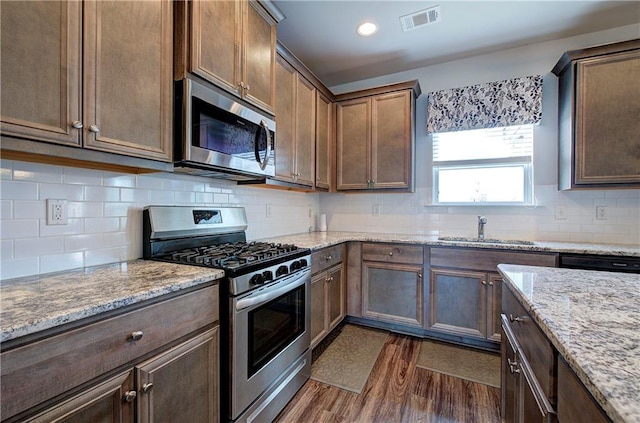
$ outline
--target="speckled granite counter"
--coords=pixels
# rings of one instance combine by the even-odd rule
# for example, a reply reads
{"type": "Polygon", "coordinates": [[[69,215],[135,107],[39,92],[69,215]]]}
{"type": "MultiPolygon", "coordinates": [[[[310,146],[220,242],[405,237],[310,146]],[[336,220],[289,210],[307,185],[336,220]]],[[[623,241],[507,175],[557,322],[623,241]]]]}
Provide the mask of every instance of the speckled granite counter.
{"type": "Polygon", "coordinates": [[[349,232],[312,232],[265,239],[267,241],[294,244],[298,246],[315,250],[348,241],[397,242],[428,245],[433,246],[449,246],[528,251],[545,252],[557,252],[583,254],[610,255],[636,257],[640,257],[640,247],[628,245],[600,244],[553,242],[542,242],[534,241],[533,245],[509,244],[503,244],[487,242],[443,241],[436,236],[378,233],[349,232]]]}
{"type": "Polygon", "coordinates": [[[2,281],[0,285],[0,312],[1,342],[30,334],[170,293],[198,285],[225,276],[222,270],[143,260],[135,260],[127,262],[2,281]]]}
{"type": "Polygon", "coordinates": [[[579,378],[614,422],[640,422],[640,275],[500,264],[498,268],[507,283],[516,288],[514,292],[579,378]]]}

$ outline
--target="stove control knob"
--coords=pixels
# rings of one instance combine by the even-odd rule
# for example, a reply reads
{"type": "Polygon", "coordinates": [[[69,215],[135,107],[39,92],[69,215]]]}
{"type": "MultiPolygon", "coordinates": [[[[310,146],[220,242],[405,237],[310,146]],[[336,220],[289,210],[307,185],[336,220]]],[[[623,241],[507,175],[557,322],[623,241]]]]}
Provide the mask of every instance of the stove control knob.
{"type": "Polygon", "coordinates": [[[300,269],[301,265],[299,261],[295,261],[291,263],[290,267],[290,271],[293,272],[299,269],[300,269]]]}
{"type": "Polygon", "coordinates": [[[255,285],[259,285],[264,284],[265,280],[264,282],[263,275],[261,274],[256,274],[252,276],[250,280],[250,284],[255,285]]]}
{"type": "Polygon", "coordinates": [[[283,265],[279,267],[278,268],[276,271],[276,277],[279,277],[288,274],[289,271],[287,267],[283,265]]]}
{"type": "Polygon", "coordinates": [[[262,274],[263,280],[264,278],[265,283],[269,281],[273,280],[273,272],[271,271],[264,271],[262,274]]]}
{"type": "Polygon", "coordinates": [[[300,262],[301,268],[307,267],[308,265],[308,263],[306,259],[301,259],[300,262]]]}

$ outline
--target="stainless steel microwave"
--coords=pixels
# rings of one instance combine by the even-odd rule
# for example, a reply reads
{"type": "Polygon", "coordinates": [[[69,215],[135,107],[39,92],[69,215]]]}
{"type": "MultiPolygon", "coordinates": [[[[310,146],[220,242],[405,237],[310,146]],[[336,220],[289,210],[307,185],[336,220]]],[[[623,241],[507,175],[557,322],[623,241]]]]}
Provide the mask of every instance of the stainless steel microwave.
{"type": "Polygon", "coordinates": [[[175,171],[199,175],[238,180],[251,180],[268,178],[275,175],[275,120],[269,116],[238,102],[222,91],[194,80],[186,78],[176,83],[176,108],[174,162],[175,171]]]}

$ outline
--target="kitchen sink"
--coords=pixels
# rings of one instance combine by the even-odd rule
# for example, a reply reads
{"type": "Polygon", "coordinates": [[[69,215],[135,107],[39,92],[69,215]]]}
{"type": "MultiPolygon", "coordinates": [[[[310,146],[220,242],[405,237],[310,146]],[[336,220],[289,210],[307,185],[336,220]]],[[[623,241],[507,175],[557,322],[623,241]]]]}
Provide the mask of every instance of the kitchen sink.
{"type": "Polygon", "coordinates": [[[438,240],[443,241],[465,242],[486,243],[506,244],[521,245],[534,245],[534,241],[516,240],[511,240],[495,239],[489,238],[481,239],[470,237],[443,236],[438,238],[438,240]]]}

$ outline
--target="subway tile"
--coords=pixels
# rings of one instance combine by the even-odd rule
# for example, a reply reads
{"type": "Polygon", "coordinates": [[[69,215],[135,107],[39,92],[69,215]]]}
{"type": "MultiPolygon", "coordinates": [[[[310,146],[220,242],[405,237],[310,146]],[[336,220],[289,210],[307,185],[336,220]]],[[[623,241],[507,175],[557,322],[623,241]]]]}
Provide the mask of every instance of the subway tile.
{"type": "Polygon", "coordinates": [[[143,189],[135,189],[122,188],[120,191],[120,201],[123,202],[135,203],[139,202],[148,204],[150,201],[150,191],[143,189]]]}
{"type": "Polygon", "coordinates": [[[101,186],[103,181],[102,172],[90,169],[67,167],[63,168],[63,182],[69,184],[78,184],[90,186],[101,186]]]}
{"type": "Polygon", "coordinates": [[[0,227],[1,240],[9,239],[30,238],[39,236],[39,221],[36,219],[14,219],[9,221],[3,221],[0,227]]]}
{"type": "Polygon", "coordinates": [[[134,207],[129,203],[104,203],[103,207],[104,211],[104,217],[114,217],[127,216],[129,208],[134,207]]]}
{"type": "Polygon", "coordinates": [[[0,188],[2,196],[2,199],[11,200],[38,200],[38,183],[34,182],[24,182],[8,181],[2,180],[0,183],[0,188]]]}
{"type": "Polygon", "coordinates": [[[41,200],[35,201],[31,201],[15,200],[13,203],[13,214],[16,219],[46,219],[46,201],[41,200]]]}
{"type": "Polygon", "coordinates": [[[129,242],[128,243],[127,232],[112,232],[110,233],[103,233],[103,243],[102,247],[112,248],[113,247],[120,247],[127,246],[129,242]]]}
{"type": "Polygon", "coordinates": [[[11,200],[6,200],[2,199],[1,201],[0,199],[0,219],[12,219],[13,217],[13,201],[11,200]]]}
{"type": "Polygon", "coordinates": [[[9,160],[6,160],[0,159],[0,180],[11,180],[13,176],[12,174],[13,162],[9,160]]]}
{"type": "Polygon", "coordinates": [[[85,218],[85,233],[93,233],[114,232],[119,231],[120,227],[120,223],[119,218],[115,217],[105,217],[101,218],[85,218]]]}
{"type": "Polygon", "coordinates": [[[39,230],[40,236],[52,236],[71,235],[82,234],[84,231],[84,219],[80,218],[69,218],[67,221],[67,225],[46,225],[46,219],[39,219],[39,230]]]}
{"type": "Polygon", "coordinates": [[[40,256],[40,272],[45,273],[80,268],[84,266],[83,252],[71,252],[62,254],[46,255],[40,256]]]}
{"type": "Polygon", "coordinates": [[[88,201],[116,202],[120,200],[120,189],[113,187],[107,187],[85,186],[85,200],[88,201]]]}
{"type": "Polygon", "coordinates": [[[214,193],[213,198],[213,202],[216,204],[228,204],[229,202],[229,195],[227,194],[218,193],[214,193]]]}
{"type": "Polygon", "coordinates": [[[127,249],[124,247],[119,247],[115,248],[109,248],[94,250],[85,251],[84,254],[85,266],[93,266],[111,263],[119,262],[127,259],[127,249]]]}
{"type": "Polygon", "coordinates": [[[14,242],[14,257],[17,258],[30,257],[51,254],[64,253],[64,241],[63,237],[39,237],[41,238],[17,239],[14,242]]]}
{"type": "Polygon", "coordinates": [[[174,191],[165,191],[151,190],[148,204],[160,205],[165,204],[172,204],[174,201],[174,191]]]}
{"type": "Polygon", "coordinates": [[[69,201],[80,201],[84,200],[84,186],[80,185],[51,184],[46,183],[41,183],[40,186],[39,199],[43,200],[50,199],[65,199],[69,201]]]}
{"type": "Polygon", "coordinates": [[[196,192],[195,195],[195,199],[196,203],[209,204],[214,202],[213,197],[214,199],[214,195],[213,193],[203,192],[196,192]]]}
{"type": "Polygon", "coordinates": [[[5,260],[13,258],[13,247],[14,241],[12,240],[6,240],[2,239],[4,240],[0,240],[0,258],[1,260],[5,260]]]}
{"type": "Polygon", "coordinates": [[[195,202],[195,194],[194,192],[186,191],[175,191],[174,194],[174,200],[176,204],[190,204],[195,202]]]}
{"type": "Polygon", "coordinates": [[[25,162],[15,161],[13,167],[13,180],[16,181],[20,180],[23,181],[41,182],[50,183],[61,183],[62,181],[63,168],[59,166],[50,165],[38,163],[25,162]]]}
{"type": "Polygon", "coordinates": [[[94,217],[103,217],[103,202],[67,202],[68,212],[68,218],[94,217]]]}
{"type": "Polygon", "coordinates": [[[136,186],[136,179],[135,175],[121,174],[118,173],[104,172],[103,177],[103,186],[120,187],[132,188],[136,186]]]}
{"type": "Polygon", "coordinates": [[[64,237],[64,251],[67,252],[81,251],[95,249],[99,249],[104,247],[103,237],[104,239],[103,233],[98,233],[94,234],[90,234],[76,235],[68,236],[64,237]]]}
{"type": "Polygon", "coordinates": [[[40,273],[39,262],[39,257],[28,257],[24,258],[4,260],[0,263],[0,277],[2,280],[31,275],[40,273]]]}

